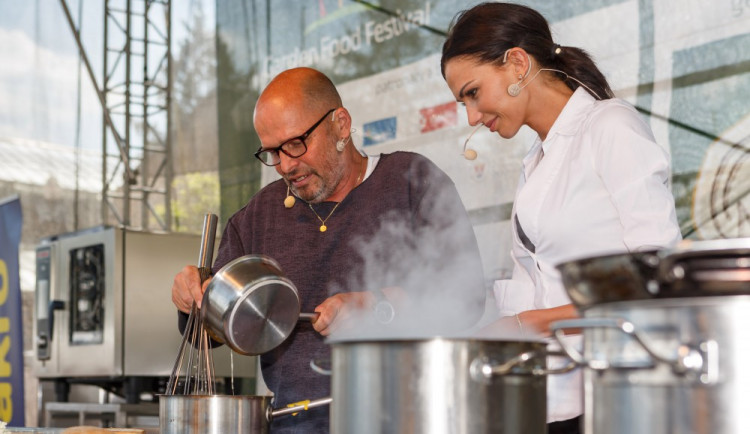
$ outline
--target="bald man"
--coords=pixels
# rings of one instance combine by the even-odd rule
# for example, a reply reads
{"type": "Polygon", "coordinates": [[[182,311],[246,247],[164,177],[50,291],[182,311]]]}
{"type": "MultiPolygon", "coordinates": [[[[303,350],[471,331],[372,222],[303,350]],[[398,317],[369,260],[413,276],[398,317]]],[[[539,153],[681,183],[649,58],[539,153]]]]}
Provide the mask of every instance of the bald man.
{"type": "MultiPolygon", "coordinates": [[[[276,396],[275,405],[330,396],[330,378],[312,370],[310,361],[328,364],[331,352],[323,337],[356,329],[353,324],[368,324],[366,318],[380,301],[392,301],[395,308],[395,324],[402,324],[412,335],[447,334],[462,330],[476,322],[483,312],[485,292],[480,258],[472,227],[452,181],[429,160],[415,153],[403,152],[367,156],[355,147],[351,135],[351,117],[332,82],[323,74],[311,68],[297,68],[282,72],[267,85],[256,104],[253,122],[262,146],[255,155],[264,165],[273,166],[282,178],[264,187],[226,223],[213,269],[214,273],[233,259],[248,254],[263,254],[275,259],[299,291],[302,312],[318,311],[320,317],[312,324],[300,323],[282,345],[261,356],[263,380],[276,396]]],[[[172,294],[183,324],[194,300],[199,304],[208,282],[201,286],[196,267],[186,266],[175,278],[172,294]]],[[[272,432],[328,433],[328,408],[315,408],[295,417],[276,418],[272,424],[272,432]]]]}

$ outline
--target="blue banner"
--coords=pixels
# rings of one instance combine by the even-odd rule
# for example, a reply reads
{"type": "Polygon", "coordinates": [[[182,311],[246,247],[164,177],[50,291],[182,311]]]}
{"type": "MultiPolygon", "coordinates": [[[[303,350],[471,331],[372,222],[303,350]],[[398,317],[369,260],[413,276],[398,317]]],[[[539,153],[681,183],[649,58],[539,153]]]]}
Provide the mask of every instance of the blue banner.
{"type": "Polygon", "coordinates": [[[19,247],[22,225],[21,203],[17,195],[6,199],[0,199],[0,419],[12,426],[25,426],[24,413],[24,367],[23,363],[22,306],[19,273],[19,247]]]}
{"type": "Polygon", "coordinates": [[[363,127],[364,131],[364,141],[363,145],[366,146],[382,143],[396,138],[397,124],[397,117],[390,117],[388,118],[382,119],[368,123],[365,123],[363,127]]]}

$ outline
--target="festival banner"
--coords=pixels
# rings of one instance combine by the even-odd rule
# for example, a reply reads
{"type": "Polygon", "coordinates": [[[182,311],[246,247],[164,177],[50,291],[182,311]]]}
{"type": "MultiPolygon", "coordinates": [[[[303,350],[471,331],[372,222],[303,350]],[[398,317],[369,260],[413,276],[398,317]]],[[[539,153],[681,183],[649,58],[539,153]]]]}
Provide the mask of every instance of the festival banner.
{"type": "Polygon", "coordinates": [[[24,369],[23,362],[22,305],[19,274],[19,247],[22,225],[21,203],[17,195],[0,200],[0,420],[11,426],[21,427],[25,425],[24,416],[24,369]]]}

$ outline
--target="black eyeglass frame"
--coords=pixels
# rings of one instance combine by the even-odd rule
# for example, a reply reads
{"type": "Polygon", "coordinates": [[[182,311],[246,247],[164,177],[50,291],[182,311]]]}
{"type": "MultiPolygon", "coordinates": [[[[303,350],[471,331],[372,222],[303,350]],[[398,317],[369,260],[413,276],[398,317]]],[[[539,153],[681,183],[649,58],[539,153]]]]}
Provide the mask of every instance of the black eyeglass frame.
{"type": "Polygon", "coordinates": [[[273,167],[279,164],[281,160],[279,155],[279,151],[292,158],[298,158],[305,154],[308,148],[305,141],[308,137],[323,121],[326,117],[338,108],[333,108],[324,114],[320,119],[301,135],[288,139],[280,145],[276,147],[263,149],[262,145],[253,155],[265,165],[273,167]],[[296,140],[300,141],[304,147],[304,151],[298,155],[292,155],[284,149],[286,145],[296,140]],[[262,157],[263,152],[272,155],[271,161],[277,161],[272,164],[267,163],[262,157]]]}

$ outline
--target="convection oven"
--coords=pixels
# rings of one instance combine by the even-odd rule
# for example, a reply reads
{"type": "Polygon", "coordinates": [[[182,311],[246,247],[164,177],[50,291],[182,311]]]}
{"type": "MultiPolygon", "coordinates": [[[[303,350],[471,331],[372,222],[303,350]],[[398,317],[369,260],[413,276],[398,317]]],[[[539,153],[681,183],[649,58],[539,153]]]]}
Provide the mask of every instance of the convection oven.
{"type": "MultiPolygon", "coordinates": [[[[174,275],[187,264],[197,264],[201,239],[198,235],[146,233],[111,227],[98,227],[87,230],[51,237],[43,241],[36,249],[36,290],[35,327],[36,373],[39,378],[167,377],[171,374],[181,340],[177,327],[177,312],[171,300],[171,288],[174,275]]],[[[237,355],[230,361],[230,349],[223,347],[213,351],[217,377],[254,377],[255,359],[237,355]]]]}

